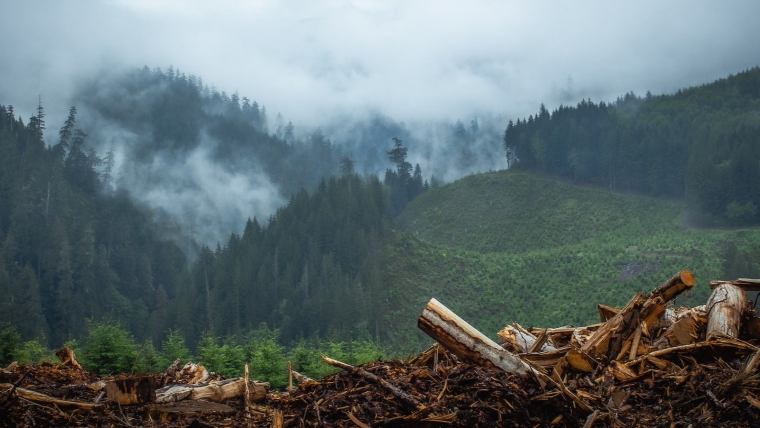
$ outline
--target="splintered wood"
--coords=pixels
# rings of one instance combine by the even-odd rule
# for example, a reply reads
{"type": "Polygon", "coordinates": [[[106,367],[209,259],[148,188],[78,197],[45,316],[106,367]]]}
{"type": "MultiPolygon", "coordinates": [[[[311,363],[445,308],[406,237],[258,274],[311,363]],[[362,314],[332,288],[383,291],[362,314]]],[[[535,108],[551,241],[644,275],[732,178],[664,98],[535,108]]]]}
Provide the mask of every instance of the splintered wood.
{"type": "Polygon", "coordinates": [[[681,271],[647,294],[636,293],[622,309],[599,304],[600,323],[581,327],[565,325],[557,328],[509,326],[497,333],[504,343],[497,344],[433,298],[419,317],[418,326],[438,342],[422,353],[406,360],[376,361],[356,366],[324,356],[321,361],[340,370],[322,379],[311,379],[284,365],[282,375],[295,380],[284,392],[268,392],[268,384],[247,380],[244,369],[242,378],[222,379],[197,364],[176,362],[163,373],[139,377],[121,376],[101,379],[80,369],[71,350],[60,351],[61,365],[28,366],[13,364],[0,371],[0,426],[28,426],[269,427],[478,427],[698,427],[705,426],[760,427],[760,321],[745,293],[760,289],[760,280],[713,281],[713,292],[705,305],[692,308],[674,308],[668,305],[679,294],[695,286],[690,272],[681,271]]]}
{"type": "Polygon", "coordinates": [[[593,326],[525,329],[516,323],[497,332],[511,365],[504,368],[480,357],[479,342],[471,339],[483,335],[468,324],[467,334],[444,335],[439,332],[448,326],[464,323],[449,310],[438,329],[428,327],[431,309],[444,306],[434,298],[420,317],[420,328],[451,352],[470,363],[491,367],[525,377],[527,372],[514,370],[516,357],[540,370],[532,373],[538,381],[545,380],[542,373],[550,373],[551,382],[540,382],[547,391],[538,397],[562,397],[590,413],[586,421],[574,420],[578,425],[637,426],[727,424],[734,426],[754,426],[760,424],[760,402],[757,398],[760,378],[757,368],[760,352],[754,343],[760,338],[760,321],[746,296],[746,291],[760,291],[760,280],[712,281],[713,292],[705,306],[690,308],[667,307],[673,298],[695,286],[694,276],[684,269],[647,294],[636,293],[621,310],[602,304],[598,306],[601,323],[593,326]],[[664,396],[656,393],[658,386],[664,387],[664,396]],[[689,383],[699,381],[701,387],[689,383]],[[663,414],[661,408],[672,409],[663,414]]]}

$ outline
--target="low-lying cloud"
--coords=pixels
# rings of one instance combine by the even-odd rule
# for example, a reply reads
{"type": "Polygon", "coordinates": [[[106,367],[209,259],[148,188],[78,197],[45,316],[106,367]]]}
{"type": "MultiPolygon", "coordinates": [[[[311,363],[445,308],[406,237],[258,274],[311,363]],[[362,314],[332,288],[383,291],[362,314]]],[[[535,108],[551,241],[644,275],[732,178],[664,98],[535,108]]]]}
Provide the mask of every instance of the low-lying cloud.
{"type": "MultiPolygon", "coordinates": [[[[587,98],[610,101],[629,91],[661,93],[707,82],[760,64],[759,2],[647,1],[628,3],[594,1],[546,2],[351,0],[295,1],[256,0],[188,1],[119,0],[50,2],[31,0],[3,3],[0,24],[0,104],[12,104],[24,120],[34,114],[39,94],[47,111],[48,137],[52,143],[83,81],[127,67],[174,68],[203,78],[204,82],[230,94],[236,91],[266,107],[272,132],[277,113],[293,123],[305,141],[317,127],[355,159],[358,172],[380,173],[389,165],[385,156],[392,136],[402,137],[409,148],[409,161],[420,164],[425,175],[449,181],[469,173],[506,167],[499,143],[507,120],[535,113],[542,102],[550,109],[587,98]]],[[[216,163],[209,154],[216,143],[206,134],[198,146],[176,158],[169,153],[135,163],[129,149],[152,138],[114,125],[82,108],[78,120],[103,155],[113,141],[122,182],[140,200],[185,222],[200,243],[222,242],[231,231],[239,232],[248,216],[268,217],[288,198],[259,167],[240,172],[216,163]]],[[[125,97],[116,92],[107,95],[118,105],[125,97]]]]}
{"type": "Polygon", "coordinates": [[[399,120],[452,120],[479,115],[527,116],[543,101],[550,107],[566,99],[561,94],[570,75],[575,88],[573,104],[581,98],[610,99],[628,91],[661,93],[708,81],[760,64],[758,52],[760,3],[751,0],[725,3],[700,1],[648,1],[629,3],[586,1],[564,3],[471,1],[467,2],[359,0],[297,1],[176,1],[116,0],[100,2],[54,2],[32,1],[5,3],[0,21],[0,94],[1,102],[15,104],[18,111],[30,116],[38,94],[63,118],[72,80],[107,66],[175,66],[230,92],[237,90],[304,126],[317,127],[336,115],[371,109],[399,120]]]}

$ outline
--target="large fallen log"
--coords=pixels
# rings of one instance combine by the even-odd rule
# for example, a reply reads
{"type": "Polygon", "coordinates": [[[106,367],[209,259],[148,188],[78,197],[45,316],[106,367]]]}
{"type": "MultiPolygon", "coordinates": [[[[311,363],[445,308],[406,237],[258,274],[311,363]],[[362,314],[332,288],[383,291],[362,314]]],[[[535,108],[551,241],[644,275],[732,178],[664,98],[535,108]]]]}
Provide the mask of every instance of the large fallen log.
{"type": "MultiPolygon", "coordinates": [[[[187,399],[194,400],[206,399],[215,402],[219,403],[232,398],[243,397],[245,393],[246,387],[244,378],[240,377],[215,382],[205,385],[169,385],[163,388],[157,389],[155,403],[167,403],[179,401],[187,399]]],[[[248,388],[249,392],[248,398],[250,402],[257,402],[263,400],[266,396],[269,387],[269,383],[257,382],[249,382],[248,388]]]]}
{"type": "Polygon", "coordinates": [[[706,339],[709,340],[719,337],[727,337],[734,338],[738,337],[742,312],[746,303],[746,293],[742,288],[728,283],[724,283],[716,286],[707,303],[708,322],[707,324],[706,339]]]}
{"type": "Polygon", "coordinates": [[[439,302],[434,298],[429,301],[418,320],[418,327],[427,334],[451,352],[461,358],[472,361],[480,365],[497,367],[509,373],[522,374],[528,373],[531,369],[523,360],[506,350],[484,335],[439,302]]]}
{"type": "Polygon", "coordinates": [[[462,359],[470,361],[482,366],[495,367],[509,373],[521,375],[532,374],[543,385],[550,384],[555,386],[564,395],[585,411],[592,411],[588,404],[567,389],[560,378],[550,377],[544,373],[541,366],[532,366],[522,359],[506,350],[484,335],[439,302],[433,298],[429,302],[418,319],[418,327],[434,339],[445,348],[462,359]]]}

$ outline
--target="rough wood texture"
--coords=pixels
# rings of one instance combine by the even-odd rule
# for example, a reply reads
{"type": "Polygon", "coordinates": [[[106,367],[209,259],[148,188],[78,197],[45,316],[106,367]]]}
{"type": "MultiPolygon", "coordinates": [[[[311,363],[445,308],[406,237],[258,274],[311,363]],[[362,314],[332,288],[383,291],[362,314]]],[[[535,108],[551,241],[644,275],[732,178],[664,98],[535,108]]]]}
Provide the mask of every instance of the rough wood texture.
{"type": "Polygon", "coordinates": [[[694,277],[688,270],[682,270],[646,296],[637,293],[623,309],[606,322],[582,345],[581,350],[585,353],[594,357],[605,357],[611,360],[625,355],[632,345],[636,328],[643,323],[648,326],[654,324],[665,312],[667,303],[683,292],[694,286],[694,277]]]}
{"type": "MultiPolygon", "coordinates": [[[[507,326],[496,334],[506,341],[502,346],[511,352],[519,353],[535,352],[539,350],[532,350],[537,343],[537,338],[529,332],[515,327],[516,326],[507,326]]],[[[543,352],[551,351],[557,349],[543,342],[540,346],[540,351],[543,352]]],[[[547,339],[549,333],[546,331],[547,339]]]]}
{"type": "Polygon", "coordinates": [[[81,370],[82,368],[80,364],[79,364],[73,351],[70,347],[67,346],[62,349],[56,352],[56,355],[61,362],[62,365],[67,365],[75,367],[81,370]]]}
{"type": "Polygon", "coordinates": [[[424,410],[426,407],[413,397],[400,389],[381,378],[373,374],[361,369],[328,357],[322,356],[322,361],[330,365],[344,369],[357,374],[383,387],[409,406],[418,410],[424,410]]]}
{"type": "MultiPolygon", "coordinates": [[[[656,349],[664,349],[668,347],[679,346],[694,343],[699,339],[699,331],[703,328],[705,324],[696,318],[689,317],[683,318],[677,321],[660,335],[660,337],[651,345],[656,349]]],[[[634,358],[630,358],[632,361],[634,358]]]]}
{"type": "Polygon", "coordinates": [[[604,322],[608,321],[613,318],[616,314],[620,312],[620,310],[616,308],[607,305],[599,304],[597,306],[600,318],[600,322],[604,322]]]}
{"type": "MultiPolygon", "coordinates": [[[[217,403],[233,398],[244,397],[246,389],[245,378],[239,377],[215,382],[206,385],[170,385],[156,391],[156,397],[155,402],[160,403],[165,403],[179,401],[187,399],[194,400],[206,399],[217,403]]],[[[249,392],[248,398],[250,402],[257,402],[264,399],[269,388],[269,383],[253,382],[249,382],[248,388],[249,392]]]]}
{"type": "MultiPolygon", "coordinates": [[[[605,323],[586,341],[582,344],[581,349],[584,353],[597,357],[613,355],[610,344],[612,337],[616,332],[628,330],[632,326],[636,325],[639,315],[639,310],[646,298],[637,292],[624,308],[612,318],[605,323]]],[[[617,355],[619,349],[613,353],[617,355]]]]}
{"type": "Polygon", "coordinates": [[[669,301],[676,297],[679,294],[689,289],[694,286],[695,282],[694,278],[690,271],[686,270],[682,270],[657,288],[651,293],[651,297],[662,297],[665,302],[669,301]]]}
{"type": "Polygon", "coordinates": [[[519,357],[529,362],[533,365],[547,369],[552,369],[568,351],[571,348],[569,346],[561,348],[549,352],[529,353],[520,354],[519,357]]]}
{"type": "Polygon", "coordinates": [[[760,291],[760,279],[741,278],[733,281],[712,281],[710,284],[710,288],[713,289],[722,284],[728,284],[733,285],[740,288],[745,291],[760,291]]]}
{"type": "Polygon", "coordinates": [[[11,384],[4,383],[0,385],[0,390],[9,390],[13,389],[13,393],[20,397],[33,402],[38,403],[54,404],[54,405],[66,407],[74,407],[88,410],[103,406],[98,404],[93,404],[74,401],[61,400],[41,393],[22,388],[15,387],[11,384]]]}
{"type": "Polygon", "coordinates": [[[165,423],[177,417],[198,416],[214,414],[231,416],[235,414],[236,410],[229,406],[223,404],[204,401],[181,401],[183,402],[168,404],[152,404],[147,407],[146,412],[152,420],[165,423]]]}
{"type": "Polygon", "coordinates": [[[282,411],[276,409],[272,411],[272,428],[282,428],[283,426],[283,415],[282,411]]]}
{"type": "Polygon", "coordinates": [[[518,374],[527,374],[530,370],[529,366],[518,357],[504,349],[463,320],[439,302],[433,298],[428,303],[418,320],[418,327],[451,352],[461,358],[475,362],[480,365],[497,367],[507,372],[518,374]]]}
{"type": "Polygon", "coordinates": [[[746,302],[746,294],[744,290],[734,285],[728,284],[719,284],[714,290],[707,304],[708,319],[706,335],[706,339],[709,340],[719,337],[727,337],[734,338],[738,337],[742,312],[746,302]]]}
{"type": "Polygon", "coordinates": [[[149,376],[134,377],[118,379],[107,381],[105,386],[107,398],[122,405],[127,405],[148,403],[155,402],[156,398],[156,392],[154,378],[149,376]]]}

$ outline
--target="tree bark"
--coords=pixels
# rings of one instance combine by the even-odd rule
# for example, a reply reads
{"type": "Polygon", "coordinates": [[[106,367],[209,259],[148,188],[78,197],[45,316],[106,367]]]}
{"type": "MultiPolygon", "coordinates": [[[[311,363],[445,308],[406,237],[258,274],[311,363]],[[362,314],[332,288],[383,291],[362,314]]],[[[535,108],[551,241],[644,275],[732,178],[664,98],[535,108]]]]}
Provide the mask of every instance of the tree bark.
{"type": "Polygon", "coordinates": [[[710,284],[711,289],[715,289],[717,287],[722,284],[728,284],[733,285],[740,288],[745,291],[760,291],[760,279],[741,278],[733,281],[712,281],[710,284]]]}
{"type": "Polygon", "coordinates": [[[742,312],[746,303],[746,295],[745,291],[737,286],[726,283],[718,285],[714,290],[707,303],[708,321],[706,335],[707,340],[720,337],[727,337],[734,338],[738,337],[742,312]]]}
{"type": "Polygon", "coordinates": [[[661,297],[666,302],[671,300],[684,291],[689,289],[694,286],[695,282],[694,278],[690,271],[686,270],[682,270],[660,286],[651,293],[651,297],[661,297]]]}
{"type": "Polygon", "coordinates": [[[433,298],[429,302],[418,319],[418,327],[427,334],[451,352],[459,357],[476,363],[485,366],[497,367],[507,372],[523,375],[531,371],[530,367],[518,357],[504,349],[470,325],[435,299],[433,298]]]}
{"type": "MultiPolygon", "coordinates": [[[[179,401],[186,399],[195,400],[206,399],[219,403],[231,398],[244,397],[246,388],[245,379],[240,377],[214,382],[207,385],[170,385],[156,391],[156,403],[163,403],[179,401]]],[[[249,392],[248,398],[250,402],[257,402],[264,399],[269,388],[269,384],[260,382],[249,382],[248,388],[249,392]]]]}

